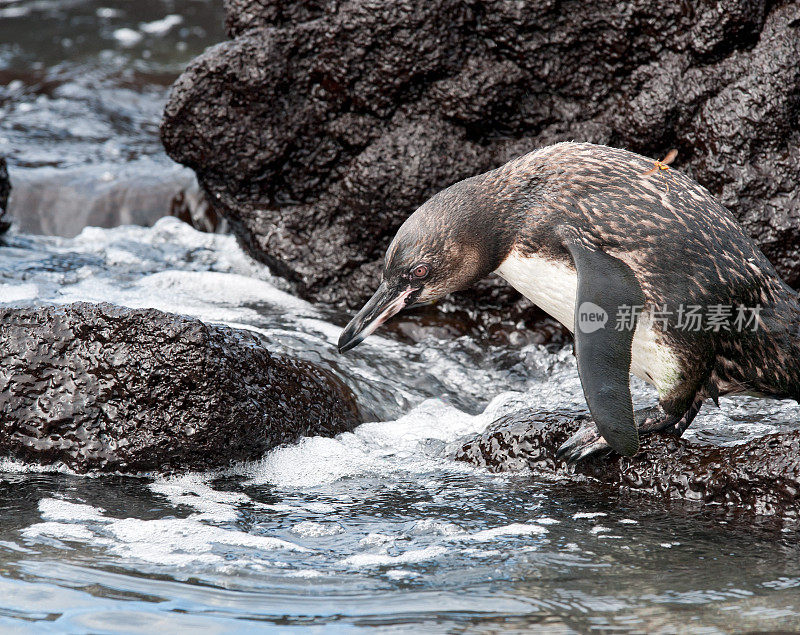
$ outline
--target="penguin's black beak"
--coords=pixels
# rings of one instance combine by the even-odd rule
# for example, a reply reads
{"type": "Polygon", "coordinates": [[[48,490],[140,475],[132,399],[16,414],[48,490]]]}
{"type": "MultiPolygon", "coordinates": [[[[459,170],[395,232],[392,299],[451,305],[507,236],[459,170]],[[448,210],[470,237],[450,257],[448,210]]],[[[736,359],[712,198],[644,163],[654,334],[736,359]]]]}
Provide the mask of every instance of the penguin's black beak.
{"type": "Polygon", "coordinates": [[[355,347],[374,331],[382,324],[404,308],[408,297],[413,291],[412,287],[400,288],[389,288],[384,280],[380,285],[373,296],[343,330],[338,342],[338,351],[343,353],[355,347]]]}

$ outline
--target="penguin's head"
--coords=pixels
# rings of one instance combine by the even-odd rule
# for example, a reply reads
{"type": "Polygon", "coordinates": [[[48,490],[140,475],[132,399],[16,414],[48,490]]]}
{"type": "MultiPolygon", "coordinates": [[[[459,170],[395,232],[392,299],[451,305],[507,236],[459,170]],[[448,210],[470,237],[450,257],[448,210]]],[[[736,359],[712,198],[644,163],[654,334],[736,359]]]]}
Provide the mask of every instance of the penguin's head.
{"type": "Polygon", "coordinates": [[[401,226],[386,253],[380,284],[372,297],[343,330],[338,343],[339,352],[344,352],[355,347],[382,324],[406,307],[434,302],[448,294],[467,288],[493,271],[502,261],[504,246],[503,232],[493,225],[482,195],[471,179],[457,184],[439,193],[416,210],[401,226]]]}

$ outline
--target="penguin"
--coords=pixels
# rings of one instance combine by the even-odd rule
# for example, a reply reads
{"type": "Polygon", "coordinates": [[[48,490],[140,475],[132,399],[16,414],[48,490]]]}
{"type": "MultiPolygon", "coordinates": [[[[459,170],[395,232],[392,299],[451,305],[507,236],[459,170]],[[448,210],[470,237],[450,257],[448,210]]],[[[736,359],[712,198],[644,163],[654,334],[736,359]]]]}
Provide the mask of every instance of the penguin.
{"type": "Polygon", "coordinates": [[[681,436],[707,399],[741,394],[800,400],[800,306],[797,293],[788,286],[732,215],[706,189],[687,176],[663,164],[622,149],[584,143],[558,143],[521,156],[496,169],[456,183],[427,200],[402,225],[387,250],[379,286],[372,297],[344,329],[338,343],[340,353],[351,349],[402,309],[430,302],[467,287],[494,272],[573,333],[578,372],[592,421],[563,444],[558,455],[571,463],[610,450],[630,457],[638,451],[640,435],[663,431],[681,436]],[[630,373],[653,385],[658,394],[658,404],[634,412],[630,387],[630,373]]]}

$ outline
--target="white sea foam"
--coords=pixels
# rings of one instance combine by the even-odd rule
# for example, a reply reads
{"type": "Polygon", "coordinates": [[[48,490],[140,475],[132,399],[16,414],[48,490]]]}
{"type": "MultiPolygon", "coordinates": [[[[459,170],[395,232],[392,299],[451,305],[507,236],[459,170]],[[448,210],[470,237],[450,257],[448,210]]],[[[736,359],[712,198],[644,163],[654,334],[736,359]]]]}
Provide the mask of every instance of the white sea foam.
{"type": "Polygon", "coordinates": [[[184,22],[182,16],[175,14],[170,14],[159,20],[146,23],[140,23],[139,27],[141,31],[151,35],[162,36],[169,32],[174,27],[184,22]]]}
{"type": "Polygon", "coordinates": [[[95,10],[96,15],[101,18],[108,19],[118,17],[122,15],[121,11],[113,8],[102,7],[95,10]]]}
{"type": "Polygon", "coordinates": [[[5,8],[0,8],[0,18],[7,18],[7,19],[23,17],[29,14],[32,8],[28,6],[12,6],[5,8]]]}
{"type": "Polygon", "coordinates": [[[93,541],[96,537],[95,533],[85,526],[71,523],[61,522],[50,521],[42,523],[36,523],[22,530],[22,534],[27,538],[35,538],[44,537],[76,541],[93,541]]]}
{"type": "Polygon", "coordinates": [[[184,505],[193,508],[199,512],[192,518],[222,522],[233,521],[238,518],[237,505],[251,501],[248,496],[240,493],[220,491],[209,486],[202,475],[194,474],[188,474],[182,476],[167,478],[157,480],[149,486],[153,492],[163,495],[174,505],[184,505]]]}
{"type": "Polygon", "coordinates": [[[445,461],[437,453],[429,454],[425,448],[432,442],[448,443],[465,436],[481,432],[488,424],[503,414],[518,409],[525,400],[525,396],[519,393],[509,392],[496,396],[482,414],[470,415],[438,399],[428,399],[395,421],[364,423],[351,433],[345,433],[334,438],[308,437],[293,445],[276,449],[266,455],[264,459],[242,466],[239,472],[249,476],[251,484],[271,484],[292,487],[310,487],[358,475],[384,475],[396,471],[420,473],[445,467],[451,470],[466,471],[473,469],[463,464],[445,461]]]}
{"type": "Polygon", "coordinates": [[[144,520],[130,518],[111,522],[106,530],[118,540],[111,547],[116,553],[147,559],[152,556],[157,558],[170,553],[189,554],[201,556],[212,552],[214,546],[229,547],[248,547],[262,551],[281,550],[308,552],[308,549],[293,543],[273,537],[254,535],[245,532],[212,526],[195,519],[173,519],[144,520]]]}
{"type": "Polygon", "coordinates": [[[0,284],[0,303],[13,303],[36,299],[39,293],[38,286],[32,283],[25,284],[0,284]]]}
{"type": "Polygon", "coordinates": [[[535,535],[544,535],[548,533],[547,529],[537,524],[529,524],[513,523],[508,525],[484,530],[471,534],[464,535],[461,539],[479,541],[484,541],[493,540],[499,537],[535,535]]]}
{"type": "Polygon", "coordinates": [[[448,552],[445,547],[433,545],[420,549],[412,549],[397,555],[364,553],[351,556],[341,561],[342,564],[354,567],[369,567],[391,565],[420,562],[433,559],[448,552]]]}
{"type": "Polygon", "coordinates": [[[191,299],[203,299],[203,307],[209,303],[237,305],[259,302],[271,303],[281,307],[315,313],[313,307],[308,303],[278,289],[272,283],[239,274],[218,272],[203,272],[174,270],[156,273],[142,278],[131,291],[152,295],[156,297],[168,294],[177,294],[182,297],[184,304],[191,299]]]}
{"type": "Polygon", "coordinates": [[[136,45],[142,40],[143,36],[140,32],[126,27],[115,29],[112,35],[123,47],[131,47],[136,45]]]}
{"type": "Polygon", "coordinates": [[[393,580],[399,580],[419,577],[420,573],[404,569],[392,569],[385,572],[386,577],[393,580]]]}
{"type": "Polygon", "coordinates": [[[212,322],[239,322],[246,320],[258,321],[259,315],[255,310],[241,306],[241,303],[272,303],[286,309],[312,313],[314,309],[310,305],[277,289],[270,283],[236,274],[174,270],[160,272],[144,276],[126,288],[122,288],[113,280],[106,280],[91,276],[63,288],[55,300],[60,303],[87,301],[97,303],[111,301],[116,304],[132,308],[149,308],[196,317],[212,322]]]}
{"type": "Polygon", "coordinates": [[[280,279],[274,278],[266,266],[255,261],[239,247],[234,236],[201,232],[173,217],[163,217],[150,228],[135,226],[121,226],[110,229],[86,227],[73,240],[54,239],[57,251],[98,255],[107,265],[124,262],[137,264],[143,272],[153,272],[173,268],[187,270],[234,273],[272,282],[276,286],[285,290],[289,287],[280,279]]]}
{"type": "Polygon", "coordinates": [[[114,518],[107,516],[101,508],[54,498],[44,498],[39,503],[39,510],[44,522],[32,524],[21,532],[29,541],[46,538],[79,542],[105,547],[109,553],[131,560],[169,566],[227,566],[237,563],[241,566],[259,566],[266,552],[310,552],[310,549],[276,537],[259,535],[209,524],[236,520],[239,514],[238,507],[245,503],[256,503],[242,493],[221,491],[210,487],[200,475],[191,475],[161,479],[149,485],[152,492],[165,496],[171,504],[192,507],[198,511],[187,518],[166,518],[151,520],[135,518],[114,518]],[[230,558],[231,549],[238,557],[230,558]]]}
{"type": "Polygon", "coordinates": [[[245,467],[252,483],[269,483],[282,486],[305,487],[327,483],[351,476],[370,474],[385,474],[389,471],[399,470],[420,472],[431,469],[432,465],[441,465],[441,459],[432,461],[421,449],[422,442],[430,439],[450,441],[469,432],[480,431],[487,423],[483,416],[472,417],[439,400],[427,400],[407,415],[393,422],[379,422],[363,424],[352,433],[345,433],[335,438],[310,437],[302,439],[298,444],[273,450],[262,460],[245,467]]]}
{"type": "Polygon", "coordinates": [[[533,520],[533,522],[542,525],[553,525],[561,523],[556,519],[548,517],[540,517],[533,520]]]}
{"type": "Polygon", "coordinates": [[[467,548],[460,551],[465,554],[473,558],[478,558],[480,559],[494,557],[502,555],[502,551],[494,549],[488,550],[474,548],[467,548]]]}
{"type": "Polygon", "coordinates": [[[314,538],[318,537],[335,535],[343,532],[344,528],[339,523],[321,523],[310,521],[304,521],[293,525],[291,532],[301,536],[314,538]]]}
{"type": "Polygon", "coordinates": [[[432,534],[446,536],[456,536],[464,534],[464,530],[458,525],[454,523],[430,518],[426,518],[416,522],[411,529],[411,533],[419,535],[428,535],[432,534]]]}
{"type": "Polygon", "coordinates": [[[107,551],[125,559],[162,565],[183,567],[191,565],[210,566],[228,565],[249,566],[258,565],[266,552],[309,552],[309,549],[288,541],[268,536],[255,535],[242,531],[212,526],[194,518],[169,518],[153,520],[144,520],[136,518],[117,519],[103,518],[94,526],[68,522],[48,521],[31,525],[22,531],[23,536],[30,540],[46,538],[79,542],[105,547],[107,551]],[[230,558],[231,550],[240,557],[230,558]]]}
{"type": "Polygon", "coordinates": [[[607,527],[600,525],[594,525],[589,531],[589,533],[593,534],[597,534],[605,532],[608,532],[613,531],[608,527],[607,527]]]}
{"type": "Polygon", "coordinates": [[[312,569],[299,569],[297,570],[286,571],[283,575],[290,577],[300,578],[304,578],[309,579],[322,577],[324,574],[320,571],[312,569]]]}
{"type": "Polygon", "coordinates": [[[43,519],[50,521],[92,521],[105,522],[109,520],[103,514],[105,510],[88,505],[75,503],[59,499],[51,498],[44,498],[39,501],[38,505],[39,511],[43,519]]]}

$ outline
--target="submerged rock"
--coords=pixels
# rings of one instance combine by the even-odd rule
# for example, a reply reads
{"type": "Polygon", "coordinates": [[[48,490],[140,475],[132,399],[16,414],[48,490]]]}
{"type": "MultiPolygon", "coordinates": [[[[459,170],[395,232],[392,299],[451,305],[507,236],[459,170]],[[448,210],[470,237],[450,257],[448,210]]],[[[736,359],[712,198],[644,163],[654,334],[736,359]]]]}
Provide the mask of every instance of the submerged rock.
{"type": "Polygon", "coordinates": [[[486,468],[493,472],[510,472],[530,469],[535,474],[589,482],[603,488],[611,488],[624,495],[646,493],[668,500],[679,499],[720,506],[735,514],[772,515],[796,519],[800,514],[800,431],[772,434],[731,447],[714,446],[690,442],[667,435],[652,435],[642,438],[640,452],[632,458],[613,455],[582,461],[570,469],[555,459],[556,450],[566,439],[588,421],[588,417],[564,412],[544,414],[518,411],[497,420],[475,439],[463,443],[455,452],[455,459],[486,468]]]}
{"type": "Polygon", "coordinates": [[[270,352],[255,334],[149,309],[137,310],[105,304],[79,303],[60,307],[26,308],[0,308],[0,454],[24,461],[49,464],[61,461],[75,471],[166,471],[217,468],[232,461],[257,458],[271,448],[306,435],[331,436],[354,428],[360,422],[354,395],[334,374],[309,362],[270,352]]]}
{"type": "Polygon", "coordinates": [[[4,233],[8,228],[10,224],[6,221],[3,218],[7,208],[8,199],[11,187],[5,158],[0,156],[0,234],[4,233]]]}
{"type": "MultiPolygon", "coordinates": [[[[443,187],[545,144],[568,139],[621,146],[660,159],[671,147],[680,150],[676,167],[689,173],[732,209],[790,285],[800,283],[800,130],[800,4],[734,0],[691,4],[579,2],[531,3],[494,0],[408,0],[403,2],[227,0],[227,24],[232,40],[212,48],[194,61],[174,86],[161,129],[164,145],[172,158],[194,169],[213,206],[229,220],[245,247],[311,300],[360,306],[376,285],[384,249],[402,221],[423,201],[443,187]]],[[[505,293],[493,299],[504,306],[520,296],[505,293]]]]}

